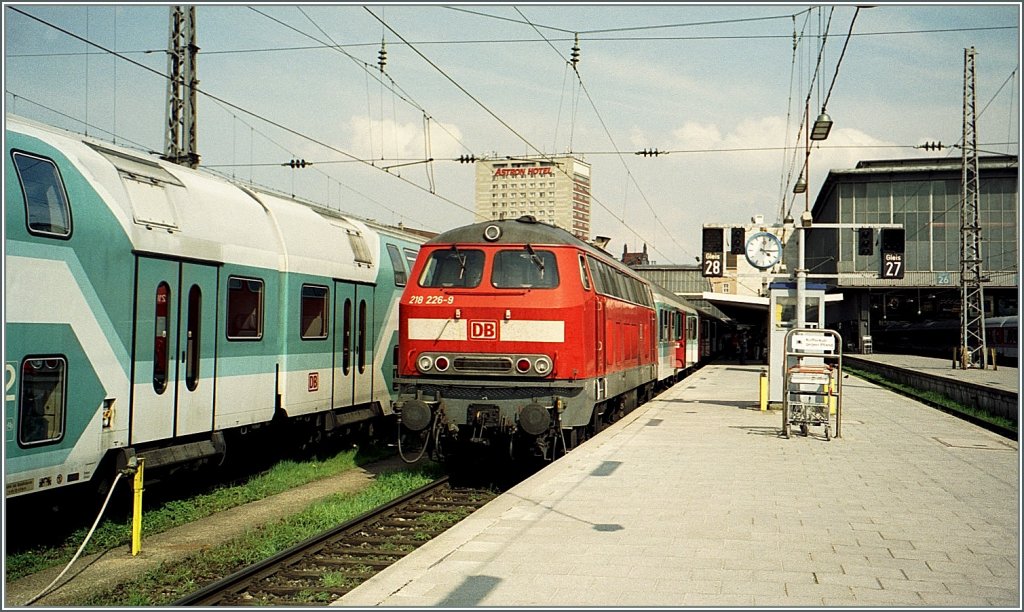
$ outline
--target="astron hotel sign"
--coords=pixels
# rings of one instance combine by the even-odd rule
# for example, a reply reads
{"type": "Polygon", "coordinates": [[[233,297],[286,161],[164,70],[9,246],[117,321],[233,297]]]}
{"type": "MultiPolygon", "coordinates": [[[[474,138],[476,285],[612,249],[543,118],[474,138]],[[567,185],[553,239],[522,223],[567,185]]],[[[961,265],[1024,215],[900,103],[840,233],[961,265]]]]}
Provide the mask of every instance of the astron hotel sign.
{"type": "Polygon", "coordinates": [[[553,176],[553,172],[551,167],[531,167],[529,168],[500,168],[495,170],[494,175],[496,177],[529,176],[553,176]]]}

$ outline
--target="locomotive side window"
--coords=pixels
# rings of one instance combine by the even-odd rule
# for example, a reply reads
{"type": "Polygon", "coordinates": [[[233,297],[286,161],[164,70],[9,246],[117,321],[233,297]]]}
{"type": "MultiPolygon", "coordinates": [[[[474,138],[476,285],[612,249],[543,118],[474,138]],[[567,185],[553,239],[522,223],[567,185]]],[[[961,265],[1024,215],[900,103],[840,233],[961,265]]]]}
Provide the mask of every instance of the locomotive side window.
{"type": "Polygon", "coordinates": [[[550,251],[539,251],[525,250],[502,250],[495,254],[492,270],[491,281],[492,285],[497,288],[553,288],[559,285],[559,277],[555,255],[550,251]]]}
{"type": "Polygon", "coordinates": [[[200,326],[201,304],[201,288],[197,285],[193,285],[189,291],[188,304],[188,310],[186,322],[186,386],[189,391],[195,391],[198,385],[199,375],[200,326]]]}
{"type": "Polygon", "coordinates": [[[67,361],[63,356],[30,357],[22,363],[21,376],[21,389],[19,401],[19,414],[18,441],[21,446],[26,446],[57,442],[63,438],[66,406],[67,361]]]}
{"type": "Polygon", "coordinates": [[[71,233],[71,217],[67,195],[58,169],[53,161],[17,152],[13,152],[12,156],[24,197],[28,230],[32,234],[63,238],[69,237],[71,233]]]}
{"type": "Polygon", "coordinates": [[[394,273],[394,282],[396,286],[405,286],[407,282],[407,275],[403,258],[397,246],[392,244],[386,244],[387,249],[394,273]]]}
{"type": "Polygon", "coordinates": [[[427,288],[450,287],[470,288],[477,287],[482,279],[484,262],[484,253],[479,250],[461,250],[454,246],[452,248],[437,250],[433,252],[425,265],[419,281],[420,286],[427,288]]]}
{"type": "Polygon", "coordinates": [[[236,277],[229,277],[226,314],[227,318],[226,324],[227,338],[231,340],[259,340],[262,336],[263,314],[263,298],[264,284],[262,280],[236,277]]]}
{"type": "Polygon", "coordinates": [[[586,271],[586,267],[584,255],[578,255],[581,280],[585,291],[589,291],[591,288],[590,282],[586,271]]]}
{"type": "Polygon", "coordinates": [[[592,257],[588,256],[589,265],[594,284],[595,291],[601,294],[607,294],[607,291],[601,263],[596,260],[592,257]]]}
{"type": "Polygon", "coordinates": [[[155,392],[159,395],[166,391],[170,352],[169,346],[170,330],[169,312],[171,295],[168,283],[162,281],[157,288],[155,298],[154,353],[153,360],[153,384],[155,392]]]}
{"type": "Polygon", "coordinates": [[[301,289],[300,310],[300,335],[302,339],[327,339],[329,332],[328,310],[329,296],[329,290],[326,286],[303,285],[301,289]]]}

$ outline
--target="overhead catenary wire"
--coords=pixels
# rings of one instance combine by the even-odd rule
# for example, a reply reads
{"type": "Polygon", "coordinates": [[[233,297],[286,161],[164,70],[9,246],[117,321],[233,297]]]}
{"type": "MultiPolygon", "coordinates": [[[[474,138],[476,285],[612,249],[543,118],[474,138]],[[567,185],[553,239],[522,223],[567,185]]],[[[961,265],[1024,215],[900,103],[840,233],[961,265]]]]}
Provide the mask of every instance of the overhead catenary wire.
{"type": "MultiPolygon", "coordinates": [[[[211,93],[197,87],[195,91],[200,94],[245,114],[260,120],[285,132],[301,138],[356,161],[379,170],[372,162],[351,154],[335,146],[291,128],[211,93]]],[[[68,36],[84,42],[132,64],[146,71],[165,79],[170,78],[157,70],[124,56],[97,43],[86,39],[81,36],[11,5],[9,9],[56,30],[68,36]]],[[[432,195],[446,202],[471,213],[475,212],[460,203],[440,194],[434,193],[432,195]]],[[[430,194],[429,190],[418,184],[395,174],[388,173],[397,179],[417,189],[430,194]]]]}

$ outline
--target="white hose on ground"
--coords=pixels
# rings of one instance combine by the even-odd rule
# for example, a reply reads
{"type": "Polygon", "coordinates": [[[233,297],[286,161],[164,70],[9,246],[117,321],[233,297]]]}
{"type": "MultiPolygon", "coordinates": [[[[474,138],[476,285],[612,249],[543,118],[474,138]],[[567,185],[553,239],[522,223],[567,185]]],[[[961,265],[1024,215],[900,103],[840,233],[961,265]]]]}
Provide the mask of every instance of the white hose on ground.
{"type": "Polygon", "coordinates": [[[63,577],[78,558],[91,538],[109,502],[117,484],[123,474],[118,471],[105,500],[88,534],[76,553],[61,573],[46,587],[37,595],[25,603],[26,606],[30,605],[49,593],[56,583],[63,577]]]}

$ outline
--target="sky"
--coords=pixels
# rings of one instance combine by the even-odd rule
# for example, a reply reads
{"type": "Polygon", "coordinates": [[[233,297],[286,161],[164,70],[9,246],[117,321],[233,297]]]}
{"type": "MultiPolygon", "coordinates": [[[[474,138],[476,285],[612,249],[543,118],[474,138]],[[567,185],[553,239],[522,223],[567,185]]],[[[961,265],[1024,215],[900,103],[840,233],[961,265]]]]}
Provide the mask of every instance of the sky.
{"type": "MultiPolygon", "coordinates": [[[[197,4],[198,146],[202,167],[355,215],[438,232],[473,222],[475,169],[458,158],[574,154],[592,165],[592,236],[609,236],[608,250],[615,255],[647,247],[652,264],[696,264],[702,224],[741,224],[758,214],[775,224],[787,210],[796,216],[812,203],[829,170],[853,168],[859,160],[960,156],[963,127],[965,48],[974,47],[978,153],[1019,154],[1021,4],[882,4],[866,6],[777,3],[717,4],[450,3],[443,4],[197,4]],[[834,122],[829,138],[807,147],[802,127],[824,109],[834,122]],[[809,196],[791,193],[807,159],[809,196]],[[313,162],[304,169],[283,166],[292,158],[313,162]],[[930,141],[944,143],[941,152],[919,148],[930,141]],[[387,56],[383,75],[377,62],[383,46],[387,56]],[[574,72],[570,59],[575,44],[579,50],[574,72]],[[658,156],[635,153],[657,148],[658,156]]],[[[167,101],[168,5],[4,3],[4,111],[141,150],[163,152],[167,101]]]]}

